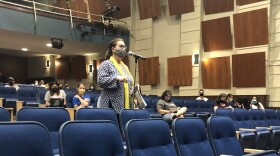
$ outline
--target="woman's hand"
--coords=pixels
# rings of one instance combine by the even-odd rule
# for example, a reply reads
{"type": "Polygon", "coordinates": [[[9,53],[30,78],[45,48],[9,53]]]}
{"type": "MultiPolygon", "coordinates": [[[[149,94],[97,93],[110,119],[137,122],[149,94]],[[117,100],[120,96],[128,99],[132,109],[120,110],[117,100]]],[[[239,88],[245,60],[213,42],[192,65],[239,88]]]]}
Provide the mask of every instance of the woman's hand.
{"type": "Polygon", "coordinates": [[[127,78],[124,76],[118,76],[116,77],[118,81],[123,82],[127,82],[127,78]]]}

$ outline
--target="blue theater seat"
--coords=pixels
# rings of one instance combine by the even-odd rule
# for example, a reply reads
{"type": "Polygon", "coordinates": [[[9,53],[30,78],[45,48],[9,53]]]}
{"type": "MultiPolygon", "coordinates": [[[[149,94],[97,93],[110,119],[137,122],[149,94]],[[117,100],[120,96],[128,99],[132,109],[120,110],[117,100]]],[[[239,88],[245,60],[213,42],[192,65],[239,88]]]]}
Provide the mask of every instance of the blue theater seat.
{"type": "Polygon", "coordinates": [[[25,107],[21,109],[20,109],[17,114],[16,117],[17,121],[36,121],[43,124],[48,129],[50,133],[51,143],[54,155],[59,153],[58,146],[58,134],[60,126],[67,121],[71,120],[70,119],[70,116],[67,110],[63,108],[43,108],[29,107],[25,107]]]}
{"type": "Polygon", "coordinates": [[[67,122],[61,126],[59,133],[60,147],[60,156],[100,156],[125,156],[125,154],[122,142],[122,137],[117,125],[114,122],[106,120],[107,121],[73,121],[67,122]]]}
{"type": "Polygon", "coordinates": [[[126,125],[125,129],[126,141],[128,149],[128,155],[131,156],[177,156],[176,151],[171,138],[169,126],[166,122],[160,119],[140,119],[136,120],[130,120],[126,125]]]}
{"type": "Polygon", "coordinates": [[[206,129],[204,123],[200,118],[191,117],[189,118],[179,118],[173,121],[172,126],[172,130],[174,138],[174,142],[177,152],[179,156],[214,156],[214,154],[208,139],[207,136],[206,129]]]}
{"type": "Polygon", "coordinates": [[[37,122],[2,122],[4,123],[0,123],[0,155],[3,156],[53,156],[53,154],[50,141],[49,133],[45,126],[37,122]]]}

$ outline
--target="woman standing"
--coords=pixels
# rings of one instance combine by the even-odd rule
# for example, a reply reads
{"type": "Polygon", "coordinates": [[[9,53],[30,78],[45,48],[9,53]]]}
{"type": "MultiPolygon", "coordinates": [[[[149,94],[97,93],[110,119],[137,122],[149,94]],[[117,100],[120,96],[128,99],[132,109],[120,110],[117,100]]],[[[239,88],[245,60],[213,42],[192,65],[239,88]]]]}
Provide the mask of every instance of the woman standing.
{"type": "Polygon", "coordinates": [[[133,88],[133,78],[130,73],[128,68],[122,61],[127,54],[127,49],[125,45],[124,40],[120,38],[115,38],[110,42],[108,50],[105,57],[106,61],[102,62],[98,70],[97,82],[103,90],[101,94],[100,101],[100,108],[113,108],[118,114],[123,108],[130,109],[130,94],[133,88]]]}

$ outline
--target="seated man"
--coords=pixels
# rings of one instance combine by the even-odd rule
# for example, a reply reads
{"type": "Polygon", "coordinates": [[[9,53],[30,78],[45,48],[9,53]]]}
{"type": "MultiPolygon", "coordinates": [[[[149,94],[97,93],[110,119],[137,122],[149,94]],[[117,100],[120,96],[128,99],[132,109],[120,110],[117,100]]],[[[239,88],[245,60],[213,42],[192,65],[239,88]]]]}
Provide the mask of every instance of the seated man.
{"type": "Polygon", "coordinates": [[[216,109],[232,109],[234,108],[230,106],[226,100],[227,99],[227,95],[225,93],[221,93],[217,98],[216,103],[214,106],[214,111],[216,111],[216,109]]]}
{"type": "Polygon", "coordinates": [[[171,101],[171,97],[172,95],[171,91],[167,90],[165,91],[164,91],[162,95],[160,100],[157,103],[157,111],[161,114],[163,115],[163,120],[168,121],[166,122],[170,122],[174,119],[178,117],[181,118],[185,117],[184,116],[184,113],[187,112],[187,108],[185,107],[178,107],[171,101]]]}
{"type": "Polygon", "coordinates": [[[17,91],[19,88],[19,87],[16,83],[15,85],[15,81],[13,77],[10,77],[7,79],[8,81],[7,80],[8,84],[4,86],[7,87],[14,87],[17,91]]]}
{"type": "Polygon", "coordinates": [[[205,90],[201,89],[199,91],[199,97],[196,98],[196,100],[201,100],[208,101],[208,98],[204,97],[204,91],[205,90]]]}

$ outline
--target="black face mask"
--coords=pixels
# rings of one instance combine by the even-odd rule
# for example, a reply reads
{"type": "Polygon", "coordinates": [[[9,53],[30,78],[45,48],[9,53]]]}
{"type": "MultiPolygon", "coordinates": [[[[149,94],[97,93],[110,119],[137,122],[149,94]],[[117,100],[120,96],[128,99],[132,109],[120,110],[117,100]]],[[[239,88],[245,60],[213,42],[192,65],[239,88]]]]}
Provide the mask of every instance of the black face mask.
{"type": "Polygon", "coordinates": [[[121,58],[123,59],[127,54],[127,53],[126,49],[119,49],[115,51],[115,54],[121,58]]]}
{"type": "Polygon", "coordinates": [[[221,103],[225,104],[227,102],[223,100],[220,100],[220,104],[221,103]]]}
{"type": "Polygon", "coordinates": [[[200,93],[200,96],[204,96],[204,93],[200,93]]]}
{"type": "Polygon", "coordinates": [[[8,82],[11,87],[14,83],[13,81],[12,81],[10,81],[8,82]]]}
{"type": "Polygon", "coordinates": [[[171,102],[171,98],[170,97],[166,97],[163,99],[167,102],[171,102]]]}

